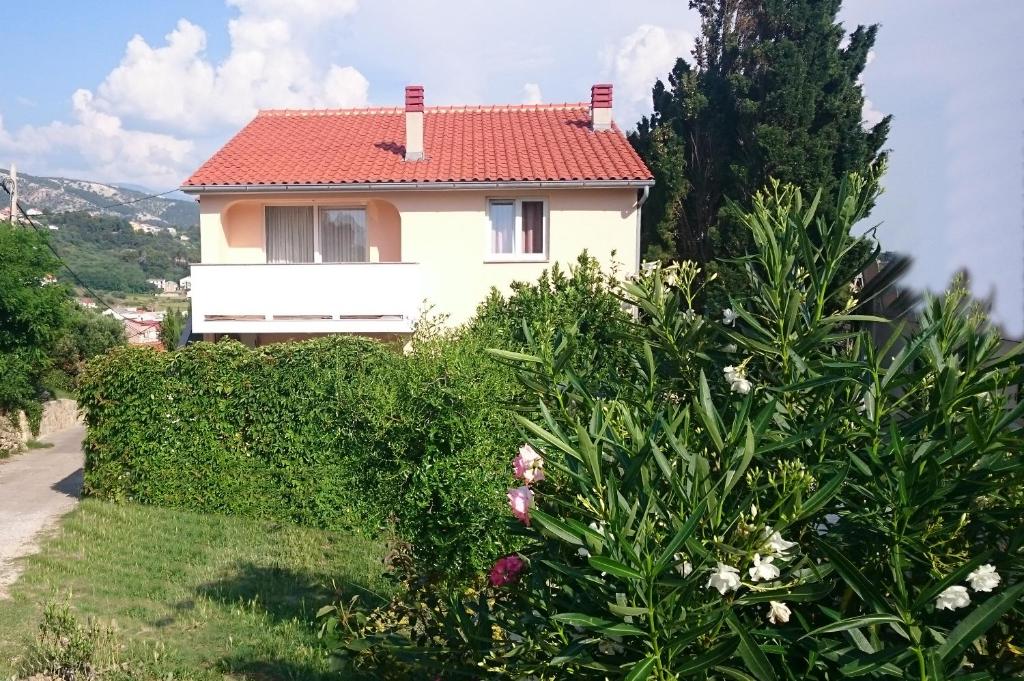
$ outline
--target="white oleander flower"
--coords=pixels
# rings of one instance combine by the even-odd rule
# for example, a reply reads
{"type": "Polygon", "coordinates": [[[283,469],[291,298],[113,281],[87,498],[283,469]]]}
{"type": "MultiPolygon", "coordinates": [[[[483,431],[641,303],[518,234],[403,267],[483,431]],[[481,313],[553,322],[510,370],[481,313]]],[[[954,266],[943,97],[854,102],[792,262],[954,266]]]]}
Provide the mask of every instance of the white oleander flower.
{"type": "Polygon", "coordinates": [[[759,553],[755,553],[753,565],[748,571],[752,581],[770,581],[779,577],[780,573],[778,567],[772,564],[774,560],[774,556],[766,556],[763,560],[759,553]]]}
{"type": "Polygon", "coordinates": [[[687,577],[692,573],[693,569],[692,564],[687,560],[685,558],[684,554],[680,553],[675,553],[674,558],[677,563],[674,568],[682,577],[687,577]]]}
{"type": "Polygon", "coordinates": [[[748,394],[752,388],[750,381],[745,378],[741,378],[731,384],[731,390],[742,395],[748,394]]]}
{"type": "Polygon", "coordinates": [[[737,320],[738,316],[731,308],[726,308],[722,310],[722,323],[726,325],[734,325],[736,320],[737,320]]]}
{"type": "Polygon", "coordinates": [[[738,347],[735,343],[731,343],[726,345],[722,348],[723,352],[730,353],[734,353],[738,352],[738,347]]]}
{"type": "Polygon", "coordinates": [[[832,513],[828,513],[830,514],[826,514],[824,518],[827,524],[831,525],[835,525],[839,523],[840,519],[839,515],[832,513]]]}
{"type": "Polygon", "coordinates": [[[791,611],[784,602],[770,601],[768,616],[767,618],[771,624],[783,624],[789,622],[791,611]]]}
{"type": "Polygon", "coordinates": [[[766,544],[771,550],[775,556],[782,558],[787,558],[787,551],[798,544],[795,542],[788,541],[782,538],[780,533],[767,526],[764,531],[766,539],[766,544]]]}
{"type": "Polygon", "coordinates": [[[965,607],[970,604],[970,598],[966,587],[958,585],[948,587],[936,598],[936,610],[953,610],[965,607]]]}
{"type": "Polygon", "coordinates": [[[716,568],[710,576],[706,588],[716,588],[722,596],[730,590],[735,591],[740,585],[740,581],[739,572],[737,568],[719,562],[716,568]]]}
{"type": "Polygon", "coordinates": [[[974,591],[981,592],[990,592],[1001,583],[1001,578],[992,564],[986,564],[979,567],[967,575],[966,579],[974,591]]]}
{"type": "Polygon", "coordinates": [[[585,548],[580,547],[577,551],[577,555],[582,558],[587,558],[591,555],[589,551],[585,548]]]}

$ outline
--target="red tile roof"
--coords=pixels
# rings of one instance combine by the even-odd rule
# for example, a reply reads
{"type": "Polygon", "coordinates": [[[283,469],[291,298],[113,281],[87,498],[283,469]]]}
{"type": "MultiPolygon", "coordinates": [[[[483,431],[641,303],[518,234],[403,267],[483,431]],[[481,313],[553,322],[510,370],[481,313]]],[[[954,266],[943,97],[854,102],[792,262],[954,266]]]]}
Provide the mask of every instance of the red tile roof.
{"type": "Polygon", "coordinates": [[[405,116],[403,108],[380,108],[337,110],[264,110],[185,181],[184,188],[223,185],[271,185],[373,183],[483,182],[519,181],[652,180],[652,175],[617,126],[605,131],[591,130],[589,104],[549,104],[545,105],[426,107],[424,118],[425,159],[413,161],[404,160],[405,116]]]}

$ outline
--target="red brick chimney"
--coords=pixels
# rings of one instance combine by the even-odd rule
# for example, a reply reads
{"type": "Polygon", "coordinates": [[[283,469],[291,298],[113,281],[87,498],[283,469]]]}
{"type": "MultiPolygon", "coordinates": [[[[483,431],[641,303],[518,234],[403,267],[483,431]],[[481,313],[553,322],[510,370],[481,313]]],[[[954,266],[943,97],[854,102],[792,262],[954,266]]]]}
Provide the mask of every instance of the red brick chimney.
{"type": "Polygon", "coordinates": [[[596,131],[611,129],[612,117],[612,94],[613,88],[612,84],[593,84],[591,91],[591,115],[592,129],[596,131]]]}
{"type": "Polygon", "coordinates": [[[424,158],[423,130],[424,124],[424,87],[417,85],[411,85],[405,87],[405,127],[406,131],[405,150],[405,160],[410,161],[420,160],[424,158]]]}

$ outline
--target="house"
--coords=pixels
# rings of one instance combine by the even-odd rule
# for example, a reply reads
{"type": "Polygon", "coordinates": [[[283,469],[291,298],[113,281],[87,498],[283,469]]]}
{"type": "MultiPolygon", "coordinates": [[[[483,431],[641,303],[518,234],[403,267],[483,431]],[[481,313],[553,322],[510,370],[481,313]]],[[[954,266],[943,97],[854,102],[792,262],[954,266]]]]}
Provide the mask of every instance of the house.
{"type": "Polygon", "coordinates": [[[425,106],[422,86],[406,87],[405,106],[334,110],[264,110],[183,183],[182,190],[199,198],[202,262],[191,266],[192,330],[208,339],[230,334],[251,345],[324,333],[407,334],[424,310],[447,316],[449,325],[467,321],[492,287],[506,292],[514,281],[534,280],[555,262],[570,265],[584,249],[609,269],[626,276],[638,269],[640,210],[654,179],[612,118],[612,85],[594,85],[590,103],[480,106],[425,106]]]}
{"type": "Polygon", "coordinates": [[[160,279],[147,279],[147,283],[149,283],[163,293],[175,293],[178,289],[178,283],[172,280],[160,279]]]}
{"type": "Polygon", "coordinates": [[[81,297],[76,299],[79,306],[86,309],[97,309],[97,303],[92,298],[86,297],[81,297]]]}
{"type": "Polygon", "coordinates": [[[134,345],[140,345],[154,347],[162,347],[159,337],[162,322],[153,320],[139,320],[126,318],[122,318],[122,323],[124,327],[125,336],[129,344],[134,345]]]}

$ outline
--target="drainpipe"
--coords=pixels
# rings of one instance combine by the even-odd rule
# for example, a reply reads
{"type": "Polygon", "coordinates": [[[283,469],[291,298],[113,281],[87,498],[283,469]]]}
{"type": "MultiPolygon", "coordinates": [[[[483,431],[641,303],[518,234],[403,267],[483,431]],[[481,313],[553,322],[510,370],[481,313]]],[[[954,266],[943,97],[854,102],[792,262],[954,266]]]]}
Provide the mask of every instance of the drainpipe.
{"type": "Polygon", "coordinates": [[[641,218],[642,208],[648,199],[650,194],[650,186],[646,185],[642,188],[642,192],[637,202],[636,209],[636,243],[635,272],[639,274],[640,270],[642,256],[641,251],[641,218]]]}

